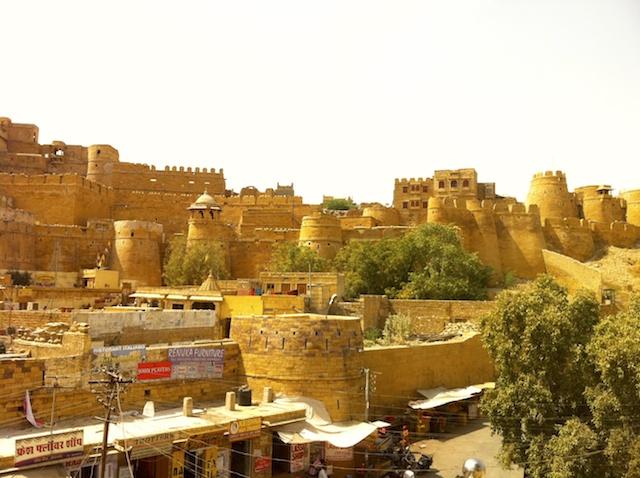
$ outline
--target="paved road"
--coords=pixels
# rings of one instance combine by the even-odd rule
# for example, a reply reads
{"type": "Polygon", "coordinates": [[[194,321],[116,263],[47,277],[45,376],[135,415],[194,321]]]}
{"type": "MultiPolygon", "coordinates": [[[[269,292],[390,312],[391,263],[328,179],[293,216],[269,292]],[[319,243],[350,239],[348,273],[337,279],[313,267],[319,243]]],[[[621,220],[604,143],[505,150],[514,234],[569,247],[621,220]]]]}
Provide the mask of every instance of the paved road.
{"type": "Polygon", "coordinates": [[[452,434],[443,438],[423,440],[412,445],[413,450],[434,455],[434,472],[424,475],[424,478],[453,478],[460,474],[462,466],[465,460],[472,457],[481,459],[487,466],[487,478],[523,478],[522,470],[503,470],[496,459],[502,440],[497,436],[492,436],[488,422],[479,419],[471,422],[463,427],[455,428],[452,434]]]}

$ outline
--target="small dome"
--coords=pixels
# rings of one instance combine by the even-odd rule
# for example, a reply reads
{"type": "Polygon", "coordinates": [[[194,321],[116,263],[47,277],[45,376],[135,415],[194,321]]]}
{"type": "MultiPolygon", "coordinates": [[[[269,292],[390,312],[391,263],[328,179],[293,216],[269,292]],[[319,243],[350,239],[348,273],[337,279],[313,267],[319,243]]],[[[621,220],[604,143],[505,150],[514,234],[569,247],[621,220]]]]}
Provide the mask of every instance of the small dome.
{"type": "Polygon", "coordinates": [[[220,206],[216,203],[215,199],[205,190],[205,192],[197,198],[195,202],[191,205],[189,209],[216,209],[221,210],[220,206]]]}

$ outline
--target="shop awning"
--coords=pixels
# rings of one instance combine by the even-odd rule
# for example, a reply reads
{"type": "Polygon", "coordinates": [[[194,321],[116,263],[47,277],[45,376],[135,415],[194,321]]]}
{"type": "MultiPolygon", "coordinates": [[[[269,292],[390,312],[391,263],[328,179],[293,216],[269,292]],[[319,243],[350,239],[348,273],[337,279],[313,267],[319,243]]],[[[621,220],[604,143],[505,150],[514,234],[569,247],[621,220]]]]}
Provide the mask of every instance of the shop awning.
{"type": "Polygon", "coordinates": [[[220,296],[215,296],[194,295],[190,296],[190,301],[207,302],[222,302],[224,297],[220,296]]]}
{"type": "MultiPolygon", "coordinates": [[[[339,448],[349,448],[364,440],[379,428],[378,424],[361,422],[332,423],[329,413],[320,401],[305,397],[298,397],[294,398],[279,398],[274,402],[299,403],[305,405],[307,411],[305,421],[282,425],[274,428],[283,442],[287,444],[298,444],[322,441],[328,442],[339,448]]],[[[381,422],[383,426],[388,426],[386,422],[381,422]]]]}
{"type": "Polygon", "coordinates": [[[425,390],[419,390],[417,391],[427,399],[423,400],[418,400],[409,402],[409,406],[413,409],[420,410],[432,409],[447,404],[471,398],[481,393],[485,389],[494,387],[494,382],[487,382],[487,383],[475,385],[463,388],[447,389],[443,387],[439,387],[425,390]]]}
{"type": "Polygon", "coordinates": [[[321,441],[328,442],[337,447],[342,448],[347,448],[352,447],[365,439],[377,430],[376,426],[368,423],[360,422],[355,422],[335,424],[320,427],[311,425],[306,422],[299,422],[281,426],[276,428],[280,438],[284,443],[291,444],[308,443],[321,441]]]}

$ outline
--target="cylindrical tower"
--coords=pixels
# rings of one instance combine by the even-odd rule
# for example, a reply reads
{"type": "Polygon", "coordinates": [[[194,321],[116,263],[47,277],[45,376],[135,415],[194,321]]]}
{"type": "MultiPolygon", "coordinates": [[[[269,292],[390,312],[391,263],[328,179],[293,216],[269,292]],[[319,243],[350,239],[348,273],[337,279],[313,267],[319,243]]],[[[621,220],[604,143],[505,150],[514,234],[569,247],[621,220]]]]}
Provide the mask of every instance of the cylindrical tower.
{"type": "Polygon", "coordinates": [[[230,256],[229,252],[230,242],[234,239],[235,235],[232,227],[224,223],[221,218],[222,209],[216,202],[214,198],[205,191],[188,209],[189,213],[189,221],[187,237],[187,245],[189,246],[199,242],[204,242],[217,245],[221,250],[227,270],[230,270],[230,256]]]}
{"type": "Polygon", "coordinates": [[[582,208],[582,214],[583,218],[592,221],[606,223],[610,223],[619,219],[614,215],[615,198],[611,195],[612,187],[607,185],[601,185],[599,186],[588,186],[577,188],[575,191],[578,206],[582,208]]]}
{"type": "Polygon", "coordinates": [[[428,204],[427,223],[448,224],[452,222],[449,217],[447,213],[443,199],[438,197],[432,197],[428,199],[428,204]]]}
{"type": "Polygon", "coordinates": [[[640,226],[640,189],[624,191],[621,196],[626,200],[627,205],[626,210],[626,222],[636,226],[640,226]]]}
{"type": "Polygon", "coordinates": [[[527,207],[531,205],[537,205],[542,223],[547,219],[562,219],[566,217],[577,218],[578,216],[574,197],[569,193],[565,174],[560,171],[545,171],[547,172],[535,174],[532,180],[526,203],[527,207]]]}
{"type": "Polygon", "coordinates": [[[400,214],[397,209],[393,208],[385,207],[379,204],[375,204],[364,208],[363,207],[362,216],[365,217],[371,217],[375,219],[380,226],[397,226],[401,224],[400,214]]]}
{"type": "Polygon", "coordinates": [[[6,152],[8,149],[8,143],[9,129],[11,124],[11,120],[6,117],[0,117],[0,152],[6,152]]]}
{"type": "Polygon", "coordinates": [[[88,155],[87,178],[91,180],[107,186],[113,186],[113,174],[115,165],[119,160],[119,155],[118,150],[109,145],[92,145],[88,147],[88,155]]]}
{"type": "Polygon", "coordinates": [[[359,318],[308,314],[291,314],[293,315],[237,317],[231,321],[231,338],[239,344],[242,359],[240,373],[245,376],[250,387],[255,390],[260,390],[265,386],[270,386],[273,390],[291,397],[304,396],[322,401],[329,412],[333,421],[361,420],[364,412],[364,397],[361,391],[364,384],[364,377],[362,373],[361,351],[363,347],[363,338],[359,318]]]}
{"type": "Polygon", "coordinates": [[[470,242],[472,250],[476,252],[483,263],[491,267],[493,271],[492,280],[494,284],[502,283],[503,275],[494,213],[491,204],[482,202],[476,199],[471,199],[466,201],[466,206],[473,216],[475,220],[477,228],[473,230],[470,242]]]}
{"type": "Polygon", "coordinates": [[[132,286],[152,286],[161,285],[161,260],[160,247],[163,236],[163,228],[161,224],[151,222],[130,220],[114,221],[115,237],[115,242],[112,255],[113,259],[112,268],[119,271],[121,281],[132,282],[132,286]]]}
{"type": "Polygon", "coordinates": [[[333,259],[341,248],[343,244],[340,223],[337,217],[329,214],[316,213],[312,215],[303,217],[299,237],[299,245],[307,247],[315,251],[322,257],[328,259],[333,259]]]}

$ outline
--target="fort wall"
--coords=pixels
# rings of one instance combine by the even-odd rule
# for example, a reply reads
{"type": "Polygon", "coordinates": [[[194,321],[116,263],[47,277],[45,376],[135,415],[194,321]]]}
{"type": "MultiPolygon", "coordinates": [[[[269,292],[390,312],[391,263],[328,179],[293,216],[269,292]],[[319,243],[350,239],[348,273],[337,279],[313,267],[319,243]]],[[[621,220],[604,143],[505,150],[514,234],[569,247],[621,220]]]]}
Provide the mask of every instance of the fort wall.
{"type": "Polygon", "coordinates": [[[114,239],[114,230],[112,221],[89,221],[86,226],[44,225],[40,224],[35,226],[35,264],[33,269],[38,270],[75,272],[85,268],[92,268],[96,266],[97,256],[106,252],[109,253],[114,239]]]}
{"type": "Polygon", "coordinates": [[[452,388],[463,387],[494,380],[494,369],[493,364],[478,335],[468,337],[456,338],[448,341],[414,346],[395,346],[368,348],[364,350],[362,360],[364,367],[369,368],[376,377],[376,390],[372,395],[371,403],[375,414],[383,414],[387,412],[396,415],[399,409],[406,408],[408,397],[423,398],[417,395],[417,390],[439,387],[452,388]],[[402,373],[398,373],[398,366],[402,367],[402,373]]]}
{"type": "Polygon", "coordinates": [[[546,244],[537,208],[533,206],[526,208],[521,204],[508,205],[507,211],[496,207],[496,228],[503,273],[510,272],[521,278],[533,278],[545,270],[541,249],[546,248],[546,244]]]}
{"type": "Polygon", "coordinates": [[[102,185],[75,175],[41,175],[31,176],[0,173],[0,194],[12,197],[16,208],[25,210],[33,214],[35,219],[45,224],[84,225],[91,219],[102,219],[111,217],[111,204],[113,196],[112,190],[102,185]]]}
{"type": "Polygon", "coordinates": [[[599,301],[602,292],[603,280],[600,271],[586,265],[571,257],[555,252],[547,250],[543,250],[546,272],[551,275],[572,294],[581,289],[591,290],[599,301]]]}
{"type": "Polygon", "coordinates": [[[591,228],[588,222],[584,219],[570,218],[562,219],[546,219],[544,227],[544,233],[547,245],[551,249],[564,255],[569,256],[580,261],[584,261],[589,259],[595,254],[595,245],[591,228]]]}

